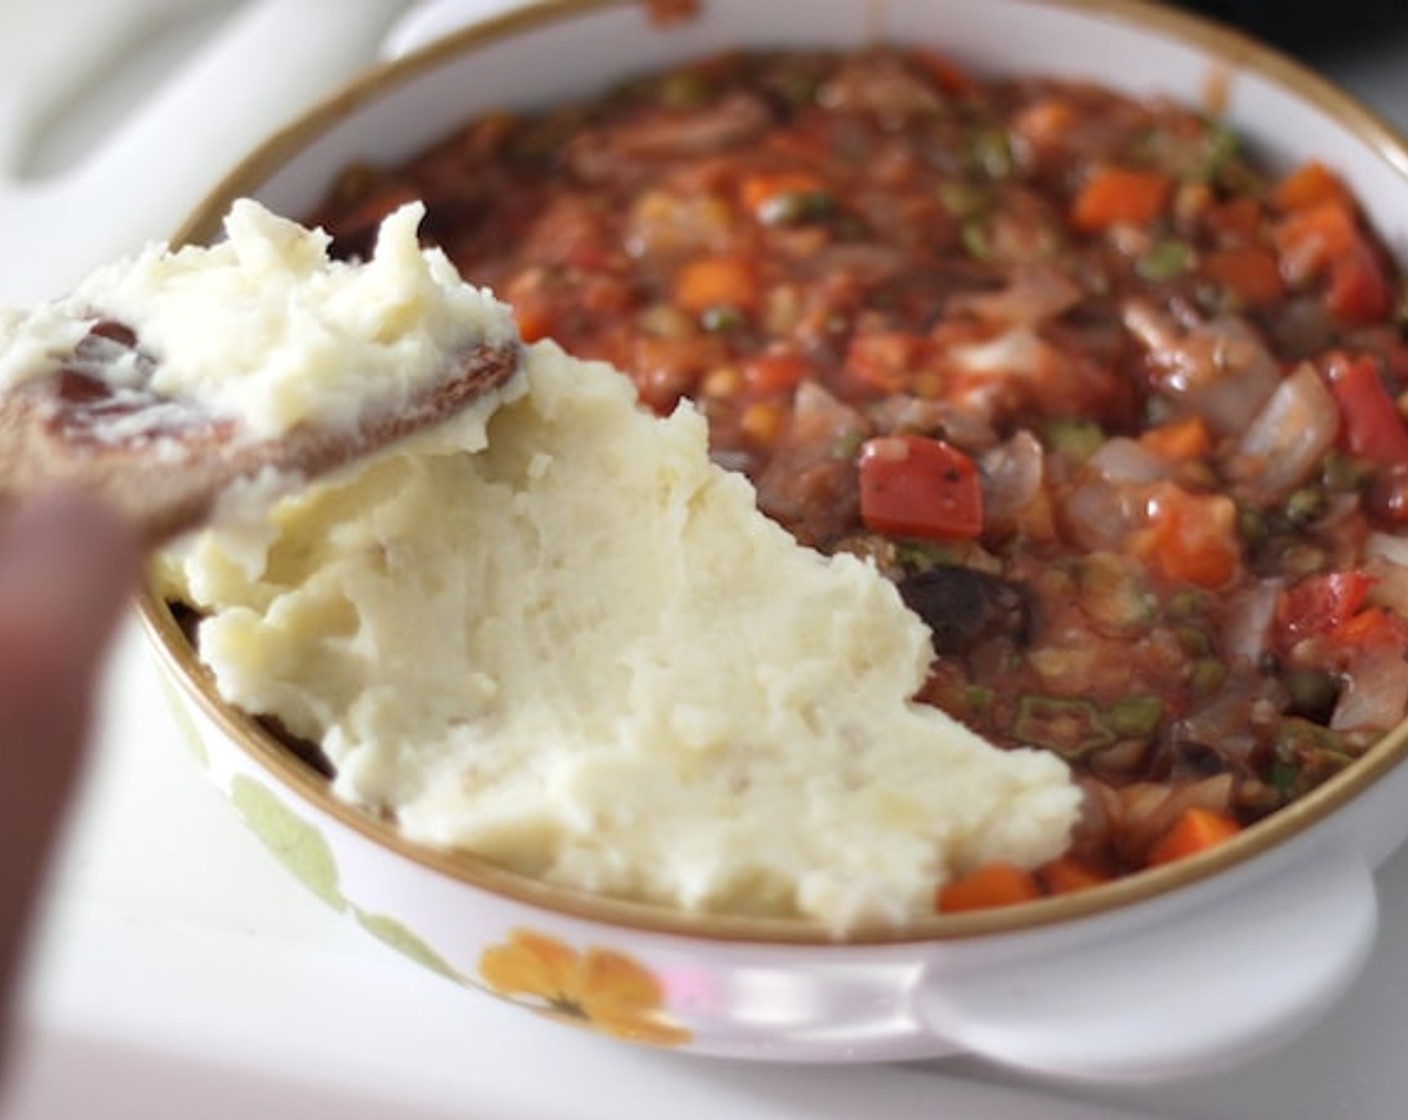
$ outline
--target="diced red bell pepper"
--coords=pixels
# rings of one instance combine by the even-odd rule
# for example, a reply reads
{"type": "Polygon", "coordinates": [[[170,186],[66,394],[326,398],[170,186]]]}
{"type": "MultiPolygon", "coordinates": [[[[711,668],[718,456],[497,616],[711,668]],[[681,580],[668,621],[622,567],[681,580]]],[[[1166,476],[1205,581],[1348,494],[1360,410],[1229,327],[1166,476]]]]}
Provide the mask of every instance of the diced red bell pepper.
{"type": "Polygon", "coordinates": [[[974,461],[962,451],[942,441],[916,435],[882,436],[865,442],[858,458],[861,517],[868,529],[889,535],[935,539],[970,539],[977,536],[983,528],[983,505],[980,479],[974,461]]]}
{"type": "Polygon", "coordinates": [[[1342,420],[1341,440],[1351,453],[1385,465],[1408,462],[1408,427],[1381,379],[1375,359],[1368,356],[1353,358],[1338,353],[1329,359],[1327,369],[1330,388],[1339,406],[1342,420]]]}

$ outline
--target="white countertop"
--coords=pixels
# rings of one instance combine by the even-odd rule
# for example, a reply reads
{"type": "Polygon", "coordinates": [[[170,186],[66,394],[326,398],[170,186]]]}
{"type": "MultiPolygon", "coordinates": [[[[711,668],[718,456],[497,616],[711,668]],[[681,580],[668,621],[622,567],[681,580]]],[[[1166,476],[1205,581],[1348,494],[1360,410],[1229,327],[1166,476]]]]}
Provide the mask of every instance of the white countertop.
{"type": "MultiPolygon", "coordinates": [[[[1382,872],[1382,930],[1375,953],[1350,997],[1311,1032],[1271,1055],[1218,1075],[1165,1085],[1094,1087],[1043,1083],[962,1059],[900,1066],[798,1067],[740,1064],[636,1049],[570,1030],[454,987],[382,948],[291,880],[211,789],[174,731],[134,624],[123,632],[111,666],[95,757],[29,974],[22,1046],[0,1109],[0,1120],[250,1118],[449,1120],[453,1118],[755,1118],[952,1117],[962,1120],[1113,1120],[1120,1116],[1231,1120],[1399,1120],[1408,1095],[1408,851],[1382,872]]],[[[128,48],[129,64],[106,95],[107,111],[137,112],[135,91],[236,7],[221,0],[147,0],[147,7],[188,13],[163,50],[128,48]]],[[[1326,62],[1331,71],[1397,123],[1408,128],[1408,33],[1402,42],[1326,62]]],[[[388,0],[342,0],[337,11],[365,4],[361,26],[304,77],[314,90],[365,57],[397,4],[388,0]]],[[[29,147],[28,166],[56,175],[104,122],[104,109],[89,104],[68,127],[29,147]]],[[[36,0],[8,0],[0,19],[0,85],[11,53],[25,54],[24,32],[42,36],[36,0]]],[[[32,189],[14,182],[21,149],[0,88],[0,165],[12,168],[10,196],[32,189]]],[[[102,16],[126,8],[124,0],[82,0],[102,16]]],[[[231,126],[226,139],[235,150],[255,140],[231,126]]],[[[274,93],[292,100],[311,94],[291,87],[274,93]]],[[[315,9],[323,0],[282,0],[315,9]]]]}

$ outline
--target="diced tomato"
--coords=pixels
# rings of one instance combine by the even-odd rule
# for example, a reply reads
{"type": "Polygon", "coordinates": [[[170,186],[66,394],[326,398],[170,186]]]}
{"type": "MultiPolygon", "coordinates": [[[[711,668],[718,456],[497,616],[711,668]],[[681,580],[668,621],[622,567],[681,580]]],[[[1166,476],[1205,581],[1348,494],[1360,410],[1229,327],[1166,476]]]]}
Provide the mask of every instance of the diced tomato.
{"type": "Polygon", "coordinates": [[[1083,186],[1073,201],[1069,219],[1075,227],[1086,232],[1098,232],[1116,225],[1146,226],[1163,214],[1172,193],[1173,180],[1165,173],[1112,166],[1097,171],[1083,186]]]}
{"type": "Polygon", "coordinates": [[[1204,223],[1209,232],[1222,244],[1244,243],[1254,241],[1259,234],[1263,217],[1262,205],[1254,198],[1243,195],[1211,206],[1207,212],[1204,223]]]}
{"type": "Polygon", "coordinates": [[[1269,249],[1258,245],[1239,245],[1211,251],[1203,256],[1201,271],[1206,278],[1228,290],[1249,305],[1263,306],[1275,303],[1284,296],[1285,289],[1276,257],[1269,249]]]}
{"type": "Polygon", "coordinates": [[[1194,494],[1171,482],[1161,482],[1152,486],[1146,505],[1148,524],[1131,535],[1130,551],[1169,579],[1209,589],[1217,589],[1228,583],[1240,568],[1241,549],[1237,533],[1237,513],[1235,503],[1223,494],[1194,494]]]}
{"type": "Polygon", "coordinates": [[[1387,314],[1391,300],[1389,285],[1384,267],[1362,229],[1350,204],[1343,199],[1329,198],[1307,208],[1293,211],[1279,223],[1275,231],[1275,241],[1283,274],[1293,283],[1319,276],[1327,279],[1326,301],[1330,309],[1343,318],[1353,321],[1369,321],[1387,314]]]}
{"type": "Polygon", "coordinates": [[[863,445],[858,460],[861,516],[868,529],[885,534],[932,539],[970,539],[977,536],[983,528],[983,507],[980,481],[974,461],[962,451],[942,441],[914,435],[876,437],[863,445]]]}
{"type": "Polygon", "coordinates": [[[1342,648],[1362,653],[1389,654],[1400,659],[1408,654],[1408,622],[1388,609],[1380,607],[1368,607],[1334,628],[1330,636],[1342,648]]]}
{"type": "Polygon", "coordinates": [[[808,362],[799,353],[779,352],[759,355],[746,359],[741,366],[742,383],[750,393],[761,396],[775,395],[789,392],[805,378],[810,370],[808,362]]]}
{"type": "Polygon", "coordinates": [[[1347,570],[1309,576],[1283,590],[1278,601],[1275,620],[1278,643],[1282,649],[1289,649],[1302,639],[1316,635],[1328,634],[1343,626],[1359,612],[1375,582],[1374,576],[1358,570],[1347,570]]]}
{"type": "Polygon", "coordinates": [[[1331,390],[1340,409],[1342,421],[1341,438],[1349,452],[1385,465],[1408,462],[1408,427],[1385,387],[1374,359],[1368,356],[1353,358],[1337,353],[1327,361],[1327,374],[1331,390]]]}
{"type": "Polygon", "coordinates": [[[931,346],[930,341],[923,336],[897,331],[857,333],[849,344],[845,360],[846,372],[861,386],[884,393],[895,393],[908,390],[920,370],[926,365],[931,346]]]}

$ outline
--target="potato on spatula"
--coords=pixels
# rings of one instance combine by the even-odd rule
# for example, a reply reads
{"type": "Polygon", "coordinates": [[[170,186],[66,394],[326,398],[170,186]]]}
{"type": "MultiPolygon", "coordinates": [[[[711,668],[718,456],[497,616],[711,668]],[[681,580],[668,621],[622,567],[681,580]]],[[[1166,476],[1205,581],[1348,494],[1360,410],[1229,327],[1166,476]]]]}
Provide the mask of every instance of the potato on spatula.
{"type": "Polygon", "coordinates": [[[399,439],[459,415],[481,424],[500,402],[521,392],[521,345],[506,306],[464,281],[438,250],[422,250],[415,234],[421,208],[411,205],[386,221],[373,256],[363,263],[331,260],[326,236],[277,217],[253,201],[240,201],[226,218],[226,239],[211,247],[151,248],[133,259],[100,268],[62,300],[0,318],[0,496],[9,500],[62,481],[95,490],[136,521],[153,544],[197,526],[213,515],[223,495],[239,484],[267,484],[273,492],[288,489],[399,439]]]}

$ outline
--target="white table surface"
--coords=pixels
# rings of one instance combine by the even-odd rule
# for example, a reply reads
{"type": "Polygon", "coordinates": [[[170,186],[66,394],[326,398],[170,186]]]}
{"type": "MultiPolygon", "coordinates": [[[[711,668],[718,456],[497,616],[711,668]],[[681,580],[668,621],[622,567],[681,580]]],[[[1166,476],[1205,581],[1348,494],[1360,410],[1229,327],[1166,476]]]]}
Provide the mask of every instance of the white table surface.
{"type": "MultiPolygon", "coordinates": [[[[1382,872],[1383,926],[1375,954],[1349,998],[1309,1033],[1271,1055],[1217,1075],[1163,1085],[1075,1086],[1032,1080],[964,1059],[897,1066],[797,1067],[741,1064],[635,1049],[552,1024],[447,984],[381,947],[290,879],[210,788],[173,730],[134,623],[124,630],[111,663],[95,754],[28,972],[20,1048],[0,1103],[0,1120],[297,1118],[301,1120],[587,1118],[931,1118],[966,1120],[1111,1120],[1131,1116],[1218,1120],[1399,1120],[1408,1110],[1408,851],[1382,872]]],[[[38,0],[6,0],[0,19],[0,170],[9,170],[12,192],[42,176],[59,176],[115,114],[138,112],[141,90],[187,46],[221,28],[233,2],[145,0],[148,5],[184,13],[182,26],[161,44],[132,48],[100,97],[70,108],[67,120],[26,143],[17,140],[4,77],[30,43],[53,40],[38,0]]],[[[1408,122],[1408,41],[1323,61],[1328,70],[1402,126],[1408,122]]],[[[375,13],[343,53],[307,79],[328,86],[376,41],[375,13]]],[[[120,0],[68,0],[64,12],[124,7],[120,0]]],[[[47,93],[46,115],[70,93],[47,93]]]]}

